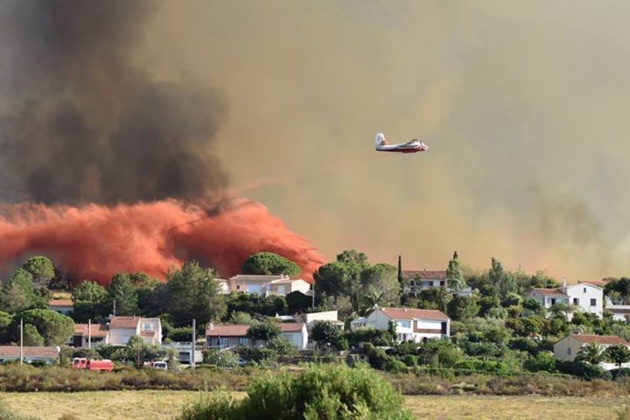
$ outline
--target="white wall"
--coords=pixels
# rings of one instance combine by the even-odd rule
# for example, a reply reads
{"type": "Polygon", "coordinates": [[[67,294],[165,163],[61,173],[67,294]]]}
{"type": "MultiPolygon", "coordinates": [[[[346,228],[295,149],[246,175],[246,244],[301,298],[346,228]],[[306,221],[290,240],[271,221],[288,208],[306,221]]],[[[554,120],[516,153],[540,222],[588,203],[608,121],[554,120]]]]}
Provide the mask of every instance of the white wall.
{"type": "MultiPolygon", "coordinates": [[[[418,320],[394,320],[397,322],[396,331],[400,341],[413,340],[419,343],[424,338],[438,338],[442,337],[441,330],[442,322],[447,322],[446,336],[450,336],[450,320],[442,320],[420,319],[418,320]],[[436,330],[436,333],[432,333],[414,332],[414,323],[418,329],[429,329],[436,330]]],[[[389,327],[390,318],[383,313],[382,311],[377,309],[369,315],[367,325],[372,326],[378,329],[382,329],[387,330],[389,327]]]]}
{"type": "Polygon", "coordinates": [[[132,336],[137,335],[137,330],[133,328],[110,328],[110,344],[114,345],[123,346],[127,344],[127,342],[132,336]]]}
{"type": "Polygon", "coordinates": [[[306,349],[308,342],[308,335],[306,330],[306,326],[304,326],[301,332],[292,332],[282,333],[283,337],[284,337],[290,342],[296,346],[301,350],[306,349]]]}
{"type": "Polygon", "coordinates": [[[601,288],[591,285],[582,283],[568,286],[566,288],[566,293],[570,298],[569,303],[575,305],[577,300],[577,305],[583,312],[596,314],[601,317],[603,313],[603,291],[601,288]],[[595,305],[590,304],[593,298],[595,301],[595,305]]]}

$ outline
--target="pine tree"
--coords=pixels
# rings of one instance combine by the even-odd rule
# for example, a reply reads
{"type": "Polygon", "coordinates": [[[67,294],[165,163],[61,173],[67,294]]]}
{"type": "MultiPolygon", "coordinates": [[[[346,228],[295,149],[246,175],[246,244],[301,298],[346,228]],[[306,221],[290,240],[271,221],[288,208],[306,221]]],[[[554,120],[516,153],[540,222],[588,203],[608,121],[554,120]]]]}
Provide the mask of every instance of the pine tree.
{"type": "Polygon", "coordinates": [[[458,258],[457,250],[453,255],[453,259],[449,263],[447,271],[447,287],[453,291],[457,292],[461,291],[466,287],[466,283],[463,274],[458,258]]]}

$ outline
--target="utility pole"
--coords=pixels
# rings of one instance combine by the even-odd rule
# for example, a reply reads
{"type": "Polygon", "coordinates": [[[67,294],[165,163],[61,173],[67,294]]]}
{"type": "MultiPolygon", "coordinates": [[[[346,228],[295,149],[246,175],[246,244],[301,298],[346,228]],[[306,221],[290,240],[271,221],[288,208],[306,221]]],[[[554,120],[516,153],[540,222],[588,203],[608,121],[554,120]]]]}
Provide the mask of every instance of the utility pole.
{"type": "Polygon", "coordinates": [[[196,321],[194,318],[192,321],[192,346],[190,359],[190,363],[191,369],[195,369],[195,355],[196,347],[195,349],[196,335],[196,321]]]}
{"type": "Polygon", "coordinates": [[[88,348],[91,348],[91,319],[88,319],[88,348]]]}
{"type": "Polygon", "coordinates": [[[315,282],[313,279],[312,288],[312,307],[314,310],[315,306],[315,282]]]}
{"type": "Polygon", "coordinates": [[[23,320],[21,317],[20,322],[20,364],[23,364],[23,320]]]}

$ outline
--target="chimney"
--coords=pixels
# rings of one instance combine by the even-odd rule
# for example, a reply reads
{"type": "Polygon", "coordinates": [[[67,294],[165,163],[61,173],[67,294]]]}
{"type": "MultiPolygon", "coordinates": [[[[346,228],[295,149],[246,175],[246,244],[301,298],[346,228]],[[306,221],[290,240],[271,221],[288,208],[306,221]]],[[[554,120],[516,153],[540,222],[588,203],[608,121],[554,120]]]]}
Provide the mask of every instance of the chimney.
{"type": "Polygon", "coordinates": [[[566,276],[562,278],[563,284],[563,291],[566,292],[567,288],[566,276]]]}

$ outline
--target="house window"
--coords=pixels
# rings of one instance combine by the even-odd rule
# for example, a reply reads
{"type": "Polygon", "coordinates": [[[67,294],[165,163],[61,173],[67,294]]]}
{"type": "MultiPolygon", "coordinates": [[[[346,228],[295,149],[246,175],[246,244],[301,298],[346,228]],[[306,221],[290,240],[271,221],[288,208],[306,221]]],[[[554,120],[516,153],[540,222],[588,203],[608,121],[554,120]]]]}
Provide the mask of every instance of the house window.
{"type": "Polygon", "coordinates": [[[578,298],[574,298],[573,300],[573,304],[575,305],[579,305],[579,300],[578,298]]]}
{"type": "Polygon", "coordinates": [[[583,288],[583,292],[586,293],[587,291],[587,289],[585,288],[583,288]]]}
{"type": "Polygon", "coordinates": [[[248,344],[248,338],[244,337],[239,337],[239,346],[247,346],[248,344]]]}
{"type": "Polygon", "coordinates": [[[278,293],[282,294],[285,293],[285,287],[283,286],[278,286],[278,293]]]}
{"type": "Polygon", "coordinates": [[[597,299],[594,298],[590,299],[590,304],[591,306],[595,306],[597,305],[596,300],[597,299]]]}
{"type": "Polygon", "coordinates": [[[398,326],[402,328],[410,328],[411,326],[411,322],[409,321],[398,321],[398,326]]]}
{"type": "Polygon", "coordinates": [[[153,331],[153,325],[150,323],[143,323],[143,331],[153,331]]]}
{"type": "Polygon", "coordinates": [[[571,355],[571,348],[569,348],[571,347],[567,348],[567,355],[571,355]]]}
{"type": "Polygon", "coordinates": [[[415,287],[416,285],[416,281],[414,280],[410,280],[410,285],[411,287],[415,287]]]}
{"type": "Polygon", "coordinates": [[[445,281],[440,281],[440,286],[445,286],[445,281]]]}
{"type": "Polygon", "coordinates": [[[218,341],[220,347],[224,347],[228,346],[229,342],[229,339],[226,337],[220,337],[218,341]]]}

